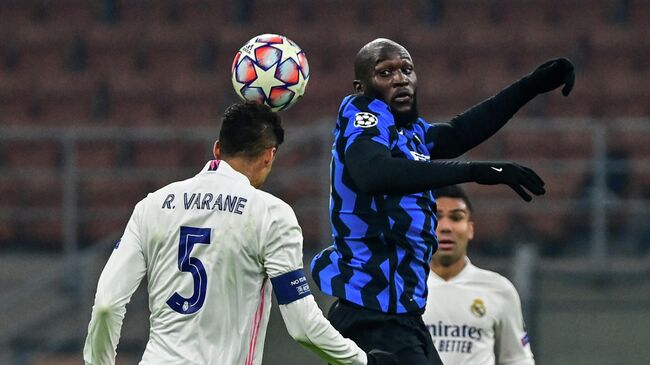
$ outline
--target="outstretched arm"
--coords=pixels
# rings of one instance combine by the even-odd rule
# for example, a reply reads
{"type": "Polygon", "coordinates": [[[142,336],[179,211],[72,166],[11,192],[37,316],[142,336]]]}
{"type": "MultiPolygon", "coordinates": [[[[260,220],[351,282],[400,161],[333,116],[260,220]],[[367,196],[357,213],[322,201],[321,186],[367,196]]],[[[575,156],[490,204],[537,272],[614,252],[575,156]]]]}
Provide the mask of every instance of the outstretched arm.
{"type": "Polygon", "coordinates": [[[497,94],[474,106],[454,118],[448,123],[438,123],[429,128],[426,135],[427,142],[433,142],[434,147],[430,152],[432,158],[453,158],[461,155],[484,141],[495,133],[522,107],[537,95],[553,90],[563,85],[562,94],[568,96],[574,85],[575,77],[573,64],[567,58],[561,58],[548,61],[538,67],[530,74],[505,88],[497,94]]]}
{"type": "Polygon", "coordinates": [[[545,193],[543,180],[531,169],[511,162],[498,162],[494,161],[480,162],[437,161],[426,162],[410,160],[392,157],[389,150],[385,146],[370,140],[360,140],[354,142],[348,149],[345,155],[347,167],[352,180],[362,192],[369,194],[410,194],[459,183],[472,182],[489,185],[500,184],[508,185],[527,201],[532,199],[524,188],[536,195],[540,195],[545,193]]]}

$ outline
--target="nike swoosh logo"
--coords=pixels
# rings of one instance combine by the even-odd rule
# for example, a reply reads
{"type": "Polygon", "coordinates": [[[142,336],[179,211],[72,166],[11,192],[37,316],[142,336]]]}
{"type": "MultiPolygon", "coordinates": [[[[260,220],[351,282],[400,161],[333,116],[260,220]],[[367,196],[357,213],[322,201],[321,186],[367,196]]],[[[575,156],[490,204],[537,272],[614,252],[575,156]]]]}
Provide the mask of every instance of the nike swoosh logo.
{"type": "Polygon", "coordinates": [[[498,172],[502,172],[503,168],[491,167],[492,169],[498,172]]]}

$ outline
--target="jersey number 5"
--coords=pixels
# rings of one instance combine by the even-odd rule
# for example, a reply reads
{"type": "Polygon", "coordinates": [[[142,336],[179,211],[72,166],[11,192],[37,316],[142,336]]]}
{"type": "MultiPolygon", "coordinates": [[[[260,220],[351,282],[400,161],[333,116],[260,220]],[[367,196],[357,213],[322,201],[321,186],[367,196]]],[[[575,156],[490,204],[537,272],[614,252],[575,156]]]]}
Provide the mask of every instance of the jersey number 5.
{"type": "Polygon", "coordinates": [[[181,226],[180,229],[180,235],[178,257],[178,266],[180,271],[191,273],[193,278],[193,295],[189,298],[185,298],[176,292],[165,302],[175,311],[182,314],[192,314],[200,310],[204,303],[207,285],[207,277],[204,266],[198,258],[190,257],[190,254],[195,244],[210,244],[210,239],[211,229],[181,226]]]}

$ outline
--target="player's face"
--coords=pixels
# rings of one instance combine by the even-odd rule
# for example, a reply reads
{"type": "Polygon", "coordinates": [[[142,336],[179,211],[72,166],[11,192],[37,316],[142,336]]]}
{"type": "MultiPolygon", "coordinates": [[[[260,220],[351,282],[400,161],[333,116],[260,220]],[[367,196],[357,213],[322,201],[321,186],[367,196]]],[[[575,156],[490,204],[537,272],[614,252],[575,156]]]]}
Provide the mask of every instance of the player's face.
{"type": "Polygon", "coordinates": [[[366,86],[370,95],[380,99],[389,104],[394,114],[401,115],[408,115],[417,110],[416,105],[417,78],[412,61],[409,54],[404,50],[395,50],[380,55],[372,71],[371,78],[366,86]]]}
{"type": "Polygon", "coordinates": [[[441,197],[436,200],[438,225],[437,224],[436,233],[438,237],[438,249],[433,258],[443,265],[449,265],[461,259],[466,255],[468,243],[473,237],[474,232],[473,227],[473,223],[470,219],[470,212],[465,203],[462,199],[446,197],[441,197]]]}

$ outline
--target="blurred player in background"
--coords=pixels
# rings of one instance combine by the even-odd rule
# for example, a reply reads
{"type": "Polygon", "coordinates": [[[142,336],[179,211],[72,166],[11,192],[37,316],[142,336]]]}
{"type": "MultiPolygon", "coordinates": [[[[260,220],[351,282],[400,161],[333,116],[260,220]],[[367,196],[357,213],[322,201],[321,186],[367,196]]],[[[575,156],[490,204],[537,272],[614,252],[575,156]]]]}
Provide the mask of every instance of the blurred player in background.
{"type": "Polygon", "coordinates": [[[263,184],[271,170],[277,149],[284,139],[280,117],[265,106],[249,103],[231,105],[225,112],[219,138],[214,147],[215,160],[209,161],[197,176],[173,183],[149,195],[137,204],[121,239],[116,245],[100,277],[84,350],[84,359],[87,364],[113,364],[127,303],[145,276],[148,284],[150,319],[150,334],[141,364],[261,364],[266,329],[270,315],[271,289],[275,292],[286,327],[293,338],[326,360],[338,364],[370,364],[391,363],[390,355],[375,351],[368,355],[351,340],[343,338],[327,321],[313,299],[302,269],[302,233],[291,207],[279,199],[258,189],[263,184]]]}
{"type": "Polygon", "coordinates": [[[453,185],[433,191],[437,205],[437,227],[438,249],[431,261],[431,271],[429,275],[427,303],[423,318],[441,358],[446,365],[494,364],[533,365],[534,359],[524,327],[520,301],[517,291],[508,279],[494,272],[481,269],[473,265],[467,257],[467,243],[475,237],[471,202],[461,186],[453,185]]]}
{"type": "Polygon", "coordinates": [[[363,46],[354,60],[354,94],[343,98],[334,132],[335,139],[332,151],[330,213],[334,244],[317,255],[311,263],[312,276],[322,292],[339,298],[328,314],[330,321],[343,335],[352,339],[363,349],[380,348],[397,355],[403,364],[435,364],[441,362],[421,317],[426,304],[429,261],[437,246],[435,231],[435,200],[430,190],[447,185],[465,182],[476,182],[480,184],[506,184],[527,201],[532,200],[527,190],[536,195],[544,194],[543,181],[531,169],[511,162],[479,162],[433,161],[458,157],[496,133],[519,109],[538,94],[550,91],[564,85],[563,94],[568,95],[574,83],[573,65],[566,59],[550,60],[497,94],[462,113],[448,123],[429,124],[419,117],[417,105],[417,79],[413,61],[405,48],[391,40],[379,38],[363,46]]]}

